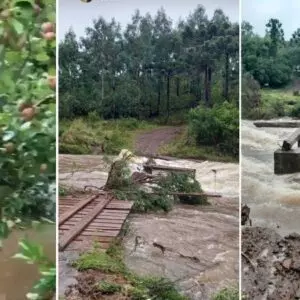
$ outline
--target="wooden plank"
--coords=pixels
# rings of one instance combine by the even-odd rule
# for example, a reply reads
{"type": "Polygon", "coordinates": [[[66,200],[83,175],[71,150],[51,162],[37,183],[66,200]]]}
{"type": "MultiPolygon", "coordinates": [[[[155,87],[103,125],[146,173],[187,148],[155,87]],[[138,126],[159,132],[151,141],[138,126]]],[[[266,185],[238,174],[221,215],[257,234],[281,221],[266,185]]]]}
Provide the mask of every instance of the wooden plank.
{"type": "Polygon", "coordinates": [[[267,127],[284,128],[299,128],[300,126],[300,121],[255,121],[253,124],[257,127],[267,127]]]}
{"type": "Polygon", "coordinates": [[[61,252],[62,251],[63,251],[73,239],[81,233],[92,221],[98,214],[100,214],[105,207],[111,200],[111,198],[106,198],[101,201],[90,214],[85,217],[82,221],[77,224],[65,235],[63,237],[62,241],[59,246],[61,252]]]}
{"type": "MultiPolygon", "coordinates": [[[[209,198],[221,198],[222,196],[222,195],[214,193],[194,193],[176,192],[168,192],[167,195],[182,196],[207,196],[209,198]]],[[[147,192],[147,194],[160,195],[163,193],[155,192],[147,192]]],[[[127,193],[134,193],[134,191],[131,191],[127,193]]]]}
{"type": "Polygon", "coordinates": [[[293,145],[299,141],[300,139],[300,128],[298,129],[290,135],[287,139],[283,141],[282,149],[286,151],[288,151],[292,149],[293,145]]]}
{"type": "Polygon", "coordinates": [[[91,236],[108,237],[117,237],[119,235],[120,231],[121,230],[109,230],[111,231],[106,230],[103,230],[95,232],[84,231],[79,235],[82,236],[91,236]]]}
{"type": "Polygon", "coordinates": [[[146,172],[147,170],[150,173],[152,173],[153,170],[170,171],[171,172],[186,172],[191,173],[195,175],[196,171],[196,169],[189,168],[175,167],[160,165],[148,165],[144,164],[143,166],[146,172]]]}
{"type": "Polygon", "coordinates": [[[134,203],[131,201],[120,201],[114,200],[112,201],[108,204],[106,208],[109,209],[121,209],[119,208],[129,209],[129,211],[132,207],[134,203]]]}
{"type": "Polygon", "coordinates": [[[71,217],[77,212],[83,208],[88,204],[94,200],[95,199],[99,197],[99,193],[98,195],[91,197],[87,199],[83,200],[76,204],[73,208],[69,210],[60,217],[59,224],[60,225],[62,224],[71,217]]]}

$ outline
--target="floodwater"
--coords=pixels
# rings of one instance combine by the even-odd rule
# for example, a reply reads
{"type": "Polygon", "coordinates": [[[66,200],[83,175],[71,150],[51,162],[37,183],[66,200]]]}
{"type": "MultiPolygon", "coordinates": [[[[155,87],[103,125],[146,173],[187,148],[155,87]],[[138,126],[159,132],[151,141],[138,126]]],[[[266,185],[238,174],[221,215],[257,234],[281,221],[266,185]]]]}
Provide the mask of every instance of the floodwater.
{"type": "Polygon", "coordinates": [[[56,230],[54,225],[43,225],[38,229],[33,229],[21,231],[21,230],[12,232],[8,239],[4,241],[3,248],[0,252],[0,300],[25,300],[27,292],[30,292],[35,283],[39,279],[39,275],[37,266],[27,264],[23,261],[18,259],[14,259],[11,257],[19,251],[18,241],[21,239],[26,237],[29,241],[40,243],[44,248],[45,253],[51,260],[55,262],[55,234],[56,230]]]}
{"type": "MultiPolygon", "coordinates": [[[[210,199],[212,205],[202,207],[178,205],[169,214],[159,214],[131,215],[129,219],[129,231],[124,240],[125,252],[125,261],[128,267],[137,273],[167,277],[176,283],[177,287],[193,300],[208,300],[215,293],[224,287],[238,285],[239,253],[239,165],[214,162],[197,162],[186,160],[167,161],[163,160],[155,160],[158,164],[196,168],[196,177],[201,184],[204,191],[220,193],[225,198],[217,199],[210,199]],[[170,249],[163,255],[160,250],[152,245],[154,241],[170,249]],[[142,238],[142,245],[137,247],[136,251],[132,251],[134,248],[136,235],[142,238]]],[[[100,156],[80,156],[60,155],[60,183],[65,186],[80,189],[87,185],[101,186],[105,184],[107,176],[107,170],[101,162],[104,159],[100,156]],[[71,172],[72,161],[76,162],[78,169],[73,168],[71,172]],[[85,170],[83,167],[85,159],[87,163],[85,170]]],[[[60,281],[64,283],[60,288],[60,294],[62,294],[67,282],[72,282],[72,272],[64,263],[70,259],[62,256],[61,260],[64,270],[60,269],[60,281]]],[[[136,162],[143,162],[146,158],[136,158],[136,162]]]]}
{"type": "Polygon", "coordinates": [[[274,175],[274,163],[273,159],[274,151],[278,149],[284,139],[296,129],[294,128],[256,128],[251,121],[242,121],[242,202],[248,205],[251,209],[251,216],[253,225],[276,229],[282,235],[286,235],[292,232],[300,233],[300,222],[299,218],[300,212],[300,173],[285,175],[274,175]]]}

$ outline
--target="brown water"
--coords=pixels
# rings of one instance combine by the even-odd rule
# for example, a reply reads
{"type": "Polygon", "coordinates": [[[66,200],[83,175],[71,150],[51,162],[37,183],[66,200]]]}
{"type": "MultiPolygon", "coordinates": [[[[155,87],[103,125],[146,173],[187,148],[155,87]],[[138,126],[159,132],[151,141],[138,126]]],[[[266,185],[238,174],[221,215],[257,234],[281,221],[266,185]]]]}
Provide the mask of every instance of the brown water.
{"type": "Polygon", "coordinates": [[[30,241],[39,243],[43,245],[45,253],[52,261],[55,261],[55,234],[56,230],[54,225],[44,225],[39,230],[35,229],[20,231],[16,231],[11,234],[8,239],[4,241],[3,248],[0,252],[0,300],[26,300],[26,294],[31,291],[32,287],[39,278],[38,268],[34,265],[30,265],[21,260],[10,258],[17,253],[19,248],[18,243],[19,240],[25,237],[29,239],[30,241]]]}
{"type": "MultiPolygon", "coordinates": [[[[177,206],[167,215],[156,214],[132,215],[129,219],[129,233],[124,240],[125,252],[125,260],[128,267],[139,274],[163,276],[175,281],[179,289],[194,300],[207,300],[221,288],[229,286],[236,286],[238,281],[239,223],[239,165],[205,161],[200,163],[187,160],[178,160],[174,161],[156,160],[158,164],[195,168],[197,178],[205,191],[221,193],[225,198],[219,199],[211,199],[212,205],[206,207],[184,206],[177,206]],[[132,254],[136,235],[143,237],[145,244],[132,254]],[[172,249],[163,255],[158,249],[152,246],[153,240],[172,249]],[[179,255],[196,257],[200,260],[196,262],[188,258],[179,255]],[[217,170],[216,179],[212,170],[217,170]]],[[[101,156],[69,155],[60,155],[60,183],[69,187],[81,189],[86,185],[103,186],[107,178],[107,169],[101,156]]],[[[77,255],[73,253],[69,255],[60,255],[60,294],[63,294],[67,285],[74,282],[75,271],[68,266],[67,262],[72,260],[77,255]]],[[[134,161],[141,163],[147,159],[139,157],[134,161]]]]}
{"type": "Polygon", "coordinates": [[[295,130],[294,128],[256,128],[251,121],[242,121],[242,202],[247,204],[251,209],[251,217],[254,225],[276,229],[282,235],[286,235],[292,232],[300,233],[300,223],[299,219],[300,209],[300,173],[281,175],[274,175],[274,161],[273,159],[274,151],[278,149],[284,138],[295,130]]]}

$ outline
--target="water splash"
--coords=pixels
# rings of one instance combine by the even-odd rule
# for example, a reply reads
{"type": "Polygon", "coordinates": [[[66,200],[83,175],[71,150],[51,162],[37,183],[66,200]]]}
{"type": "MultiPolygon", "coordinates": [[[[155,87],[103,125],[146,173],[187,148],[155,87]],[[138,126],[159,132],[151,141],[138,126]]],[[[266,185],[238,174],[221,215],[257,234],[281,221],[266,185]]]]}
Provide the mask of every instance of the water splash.
{"type": "Polygon", "coordinates": [[[274,174],[273,156],[275,151],[279,146],[284,138],[295,130],[294,128],[256,128],[251,121],[242,121],[242,202],[248,204],[251,208],[251,213],[254,224],[278,229],[281,234],[287,234],[291,232],[300,232],[300,222],[299,218],[300,210],[300,173],[279,176],[274,174]]]}

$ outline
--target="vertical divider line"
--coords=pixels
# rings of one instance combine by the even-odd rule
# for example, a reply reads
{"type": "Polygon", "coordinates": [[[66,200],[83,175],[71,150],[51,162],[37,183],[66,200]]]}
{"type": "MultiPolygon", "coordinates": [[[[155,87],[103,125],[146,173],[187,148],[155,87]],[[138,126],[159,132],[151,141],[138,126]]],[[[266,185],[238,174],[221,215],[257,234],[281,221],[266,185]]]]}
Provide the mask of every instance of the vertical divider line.
{"type": "Polygon", "coordinates": [[[242,246],[242,242],[241,237],[242,239],[241,218],[242,193],[242,127],[242,90],[242,27],[241,29],[242,23],[242,0],[239,0],[239,56],[239,299],[241,300],[242,298],[242,263],[241,256],[242,246]]]}
{"type": "Polygon", "coordinates": [[[59,46],[58,48],[59,42],[59,0],[56,0],[56,245],[56,299],[58,300],[59,298],[59,254],[58,250],[59,236],[59,228],[58,230],[59,222],[59,100],[58,102],[59,96],[59,62],[58,58],[59,52],[59,46]]]}

